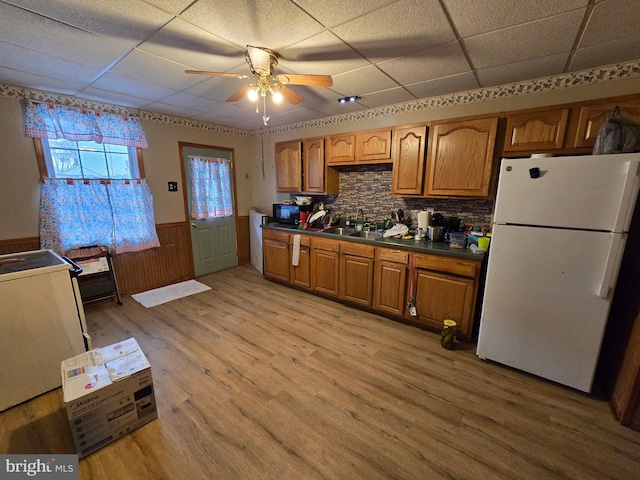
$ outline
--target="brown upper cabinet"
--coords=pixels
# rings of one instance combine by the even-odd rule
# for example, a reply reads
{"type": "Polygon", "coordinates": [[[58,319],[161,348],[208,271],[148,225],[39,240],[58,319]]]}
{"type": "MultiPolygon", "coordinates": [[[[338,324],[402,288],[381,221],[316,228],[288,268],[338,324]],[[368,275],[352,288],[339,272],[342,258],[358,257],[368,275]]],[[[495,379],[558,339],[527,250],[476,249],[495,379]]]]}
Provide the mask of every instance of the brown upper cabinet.
{"type": "MultiPolygon", "coordinates": [[[[580,107],[579,111],[577,132],[575,140],[574,147],[579,148],[586,148],[593,149],[600,127],[608,120],[613,109],[618,105],[621,116],[640,125],[640,99],[621,103],[608,103],[596,105],[588,105],[580,107]]],[[[636,150],[640,149],[640,138],[639,136],[636,150]]]]}
{"type": "Polygon", "coordinates": [[[429,151],[427,161],[427,196],[460,196],[489,197],[492,183],[495,145],[498,125],[498,117],[485,118],[433,123],[430,128],[429,139],[429,151]]]}
{"type": "Polygon", "coordinates": [[[338,193],[339,186],[338,179],[338,172],[327,168],[325,161],[325,137],[319,137],[293,141],[275,143],[276,191],[284,193],[305,193],[328,194],[338,193]]]}
{"type": "Polygon", "coordinates": [[[504,152],[545,152],[559,150],[564,147],[564,142],[569,116],[569,108],[539,111],[508,116],[505,139],[504,152]]]}
{"type": "Polygon", "coordinates": [[[302,140],[276,143],[275,148],[276,189],[278,192],[297,193],[303,191],[302,162],[302,140]]]}
{"type": "Polygon", "coordinates": [[[392,195],[422,195],[424,192],[424,182],[425,148],[427,137],[427,127],[423,125],[421,126],[415,126],[397,127],[394,132],[393,164],[392,177],[392,195]]]}
{"type": "Polygon", "coordinates": [[[384,163],[391,163],[392,139],[392,128],[371,130],[346,134],[336,135],[329,136],[327,142],[327,165],[332,166],[361,164],[384,163]]]}

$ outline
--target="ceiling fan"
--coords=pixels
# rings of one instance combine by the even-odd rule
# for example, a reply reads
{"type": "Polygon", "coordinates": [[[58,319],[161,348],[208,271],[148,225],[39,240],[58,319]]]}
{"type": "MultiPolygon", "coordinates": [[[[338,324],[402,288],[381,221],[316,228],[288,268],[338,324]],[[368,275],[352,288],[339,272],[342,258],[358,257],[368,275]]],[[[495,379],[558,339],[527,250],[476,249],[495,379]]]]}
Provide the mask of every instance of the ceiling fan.
{"type": "MultiPolygon", "coordinates": [[[[242,79],[254,79],[255,82],[244,87],[239,90],[226,100],[226,102],[237,102],[245,96],[254,101],[261,97],[263,98],[264,111],[263,118],[264,126],[270,118],[266,116],[266,97],[269,92],[278,104],[283,98],[293,105],[303,102],[303,98],[286,85],[300,85],[329,87],[333,85],[332,77],[328,75],[296,74],[280,74],[274,75],[274,71],[278,63],[279,54],[268,48],[246,45],[245,58],[248,64],[252,75],[194,70],[186,70],[185,73],[237,78],[242,79]]],[[[258,106],[255,111],[259,113],[258,106]]]]}

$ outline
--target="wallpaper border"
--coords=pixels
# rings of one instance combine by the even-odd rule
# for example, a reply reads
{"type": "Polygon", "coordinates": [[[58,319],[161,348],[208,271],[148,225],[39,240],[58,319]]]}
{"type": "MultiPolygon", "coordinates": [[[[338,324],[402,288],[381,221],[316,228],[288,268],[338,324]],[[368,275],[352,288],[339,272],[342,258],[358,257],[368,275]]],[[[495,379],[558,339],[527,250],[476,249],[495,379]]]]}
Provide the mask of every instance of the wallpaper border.
{"type": "Polygon", "coordinates": [[[278,127],[273,127],[262,130],[245,130],[127,107],[80,98],[71,95],[59,94],[0,83],[0,96],[44,102],[50,102],[61,105],[102,111],[110,113],[132,116],[145,120],[183,127],[200,129],[218,133],[248,137],[257,137],[263,135],[290,132],[302,129],[335,125],[438,108],[506,98],[594,84],[614,80],[640,76],[640,59],[603,67],[525,81],[420,99],[407,102],[300,122],[278,127]]]}

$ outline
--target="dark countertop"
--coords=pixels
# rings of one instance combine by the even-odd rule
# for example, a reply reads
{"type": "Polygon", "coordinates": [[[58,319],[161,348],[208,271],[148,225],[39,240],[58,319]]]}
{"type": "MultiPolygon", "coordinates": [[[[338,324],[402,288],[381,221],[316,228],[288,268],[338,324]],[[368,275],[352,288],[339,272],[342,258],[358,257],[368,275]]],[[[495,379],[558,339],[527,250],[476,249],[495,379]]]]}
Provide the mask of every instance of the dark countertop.
{"type": "Polygon", "coordinates": [[[284,230],[294,233],[298,233],[335,239],[382,246],[387,247],[391,247],[423,253],[456,257],[477,261],[482,261],[486,254],[474,254],[468,249],[464,249],[450,248],[448,244],[437,242],[430,242],[426,240],[417,241],[413,239],[401,239],[380,237],[376,239],[368,239],[346,235],[341,235],[330,233],[326,233],[322,230],[298,229],[297,226],[277,223],[262,224],[262,228],[277,230],[284,230]]]}

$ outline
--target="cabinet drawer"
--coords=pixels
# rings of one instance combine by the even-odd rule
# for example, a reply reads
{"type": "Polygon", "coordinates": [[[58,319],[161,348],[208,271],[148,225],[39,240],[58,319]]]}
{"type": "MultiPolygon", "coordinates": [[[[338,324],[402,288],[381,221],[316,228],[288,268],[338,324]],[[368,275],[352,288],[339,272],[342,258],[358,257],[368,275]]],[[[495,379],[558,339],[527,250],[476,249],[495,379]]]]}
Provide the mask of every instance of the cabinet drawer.
{"type": "MultiPolygon", "coordinates": [[[[301,246],[304,246],[309,247],[310,245],[310,237],[307,235],[301,234],[300,243],[301,246]]],[[[289,242],[293,245],[294,234],[292,234],[290,238],[291,238],[291,242],[289,242]]]]}
{"type": "Polygon", "coordinates": [[[319,249],[324,250],[335,252],[339,252],[341,242],[336,240],[317,237],[313,237],[311,240],[311,247],[315,249],[319,249]]]}
{"type": "Polygon", "coordinates": [[[348,242],[341,242],[340,249],[340,253],[363,257],[366,258],[374,258],[375,247],[374,246],[348,242]]]}
{"type": "Polygon", "coordinates": [[[400,250],[389,249],[385,248],[378,248],[377,253],[377,260],[389,261],[406,265],[408,264],[409,252],[400,250]]]}
{"type": "Polygon", "coordinates": [[[477,262],[450,257],[431,255],[415,254],[415,267],[435,271],[439,271],[456,275],[471,277],[475,277],[479,265],[477,262]]]}
{"type": "Polygon", "coordinates": [[[289,243],[289,233],[287,232],[268,229],[263,229],[263,240],[272,240],[282,242],[289,243]]]}

